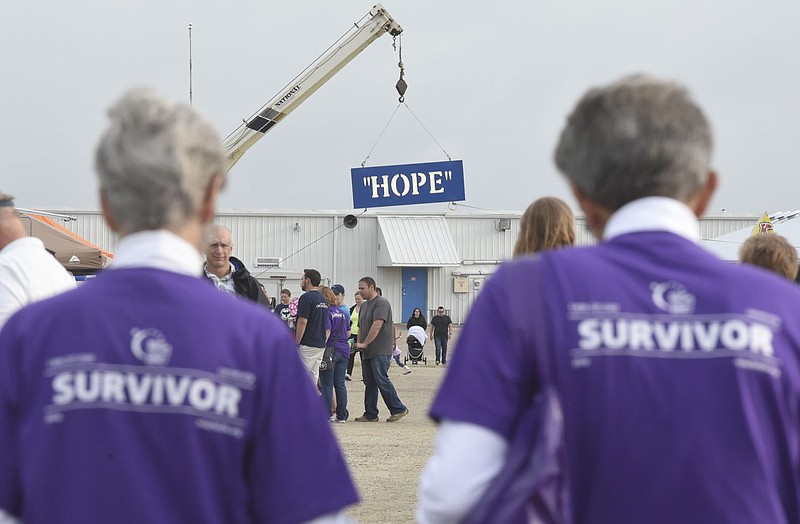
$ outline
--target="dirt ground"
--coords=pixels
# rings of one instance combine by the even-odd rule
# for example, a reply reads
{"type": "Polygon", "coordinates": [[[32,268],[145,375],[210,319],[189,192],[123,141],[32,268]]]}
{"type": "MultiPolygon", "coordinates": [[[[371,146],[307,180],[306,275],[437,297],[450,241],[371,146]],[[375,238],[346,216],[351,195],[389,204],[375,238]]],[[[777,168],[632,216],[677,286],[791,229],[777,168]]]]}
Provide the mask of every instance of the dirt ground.
{"type": "MultiPolygon", "coordinates": [[[[424,347],[427,364],[408,365],[414,370],[408,375],[402,375],[403,370],[393,362],[389,374],[401,400],[409,408],[410,414],[394,424],[385,422],[390,413],[379,397],[380,422],[374,423],[358,423],[351,420],[363,414],[364,386],[361,380],[360,359],[356,358],[353,381],[347,382],[350,419],[346,424],[332,424],[362,498],[362,503],[349,509],[349,514],[359,522],[389,524],[414,522],[419,477],[432,452],[436,426],[427,416],[429,406],[447,368],[435,366],[435,352],[433,342],[429,340],[424,347]]],[[[406,330],[403,328],[399,346],[402,351],[401,362],[406,354],[405,340],[406,330]]],[[[457,328],[449,345],[452,350],[458,333],[457,328]]],[[[452,352],[448,350],[448,359],[452,352]]]]}

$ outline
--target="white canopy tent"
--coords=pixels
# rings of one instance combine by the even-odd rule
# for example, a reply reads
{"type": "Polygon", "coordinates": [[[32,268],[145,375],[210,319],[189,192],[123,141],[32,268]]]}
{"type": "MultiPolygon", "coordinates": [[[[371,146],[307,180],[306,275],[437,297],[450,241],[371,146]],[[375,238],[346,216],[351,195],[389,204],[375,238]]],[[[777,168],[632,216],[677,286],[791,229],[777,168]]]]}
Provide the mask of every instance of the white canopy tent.
{"type": "MultiPolygon", "coordinates": [[[[754,222],[753,226],[735,231],[715,238],[702,240],[701,245],[724,260],[737,261],[740,246],[752,233],[754,222]]],[[[774,232],[783,236],[797,249],[800,257],[800,210],[796,211],[775,213],[769,215],[772,223],[774,232]]]]}

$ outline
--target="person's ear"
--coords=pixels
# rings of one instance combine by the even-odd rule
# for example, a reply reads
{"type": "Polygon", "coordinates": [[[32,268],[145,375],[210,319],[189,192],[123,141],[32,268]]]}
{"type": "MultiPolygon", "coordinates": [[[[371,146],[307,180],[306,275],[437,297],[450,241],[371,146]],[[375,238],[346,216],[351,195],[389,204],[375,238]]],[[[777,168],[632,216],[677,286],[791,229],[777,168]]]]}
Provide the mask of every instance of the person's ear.
{"type": "Polygon", "coordinates": [[[201,205],[200,212],[200,218],[203,224],[209,224],[214,219],[216,211],[216,202],[218,195],[224,184],[224,174],[217,174],[211,181],[205,191],[201,205]]]}
{"type": "Polygon", "coordinates": [[[700,217],[705,211],[719,184],[719,177],[715,170],[710,170],[706,180],[702,187],[691,197],[687,204],[697,217],[700,217]]]}
{"type": "Polygon", "coordinates": [[[118,234],[121,233],[120,229],[119,224],[113,214],[108,203],[108,198],[105,190],[101,188],[99,192],[99,195],[101,207],[105,221],[109,227],[113,232],[118,234]]]}
{"type": "Polygon", "coordinates": [[[612,213],[612,211],[591,200],[576,184],[570,181],[570,188],[586,218],[587,224],[592,232],[598,239],[602,238],[603,232],[606,224],[612,213]]]}

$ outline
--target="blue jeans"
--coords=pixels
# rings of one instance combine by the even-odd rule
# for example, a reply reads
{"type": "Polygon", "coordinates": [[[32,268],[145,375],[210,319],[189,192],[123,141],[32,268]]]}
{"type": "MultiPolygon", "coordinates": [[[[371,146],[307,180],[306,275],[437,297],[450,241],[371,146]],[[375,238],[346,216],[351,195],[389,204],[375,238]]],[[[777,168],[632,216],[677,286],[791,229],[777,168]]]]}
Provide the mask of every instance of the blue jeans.
{"type": "Polygon", "coordinates": [[[362,360],[362,376],[365,386],[365,397],[364,401],[365,409],[364,416],[370,419],[374,419],[378,418],[378,392],[380,392],[384,402],[392,415],[404,412],[406,409],[405,405],[401,402],[393,385],[388,376],[388,370],[390,366],[392,358],[390,355],[385,355],[362,360]]]}
{"type": "Polygon", "coordinates": [[[447,348],[449,336],[441,337],[434,337],[436,360],[438,362],[446,363],[447,357],[447,348]]]}
{"type": "Polygon", "coordinates": [[[320,373],[323,403],[326,409],[326,414],[330,415],[332,408],[332,400],[334,389],[335,391],[337,404],[336,411],[336,418],[340,420],[345,420],[348,418],[347,405],[347,392],[345,384],[345,376],[349,359],[337,351],[334,351],[332,369],[327,370],[320,373]]]}

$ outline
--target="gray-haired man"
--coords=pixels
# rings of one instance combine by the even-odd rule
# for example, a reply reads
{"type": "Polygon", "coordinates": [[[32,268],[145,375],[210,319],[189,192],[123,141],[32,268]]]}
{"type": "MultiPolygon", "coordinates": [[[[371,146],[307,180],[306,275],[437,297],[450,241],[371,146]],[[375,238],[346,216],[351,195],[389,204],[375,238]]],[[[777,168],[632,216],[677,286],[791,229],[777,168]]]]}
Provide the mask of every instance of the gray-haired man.
{"type": "Polygon", "coordinates": [[[224,292],[238,295],[268,307],[268,300],[258,280],[251,275],[243,263],[237,258],[232,256],[233,244],[231,231],[225,226],[218,224],[211,224],[206,228],[205,245],[206,262],[203,267],[205,277],[219,289],[224,292]]]}
{"type": "Polygon", "coordinates": [[[701,109],[681,86],[646,76],[634,76],[588,91],[569,116],[554,155],[600,244],[594,246],[553,251],[505,264],[496,272],[474,304],[461,335],[457,354],[430,411],[441,423],[435,450],[420,484],[419,522],[497,522],[538,521],[588,523],[701,523],[800,522],[800,417],[800,295],[794,285],[762,270],[723,262],[700,247],[698,222],[718,183],[711,165],[711,129],[701,109]]]}

